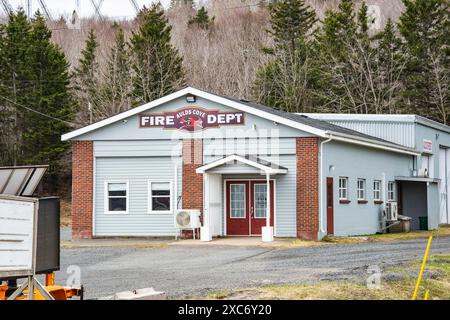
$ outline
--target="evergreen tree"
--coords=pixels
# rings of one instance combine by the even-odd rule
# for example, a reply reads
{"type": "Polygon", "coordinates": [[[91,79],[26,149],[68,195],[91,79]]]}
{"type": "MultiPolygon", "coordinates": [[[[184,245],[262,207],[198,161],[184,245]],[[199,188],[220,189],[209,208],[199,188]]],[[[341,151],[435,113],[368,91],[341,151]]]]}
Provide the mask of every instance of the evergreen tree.
{"type": "Polygon", "coordinates": [[[131,106],[131,72],[129,65],[130,54],[123,30],[115,24],[114,28],[116,28],[115,41],[107,58],[106,65],[106,73],[102,79],[102,86],[100,93],[101,102],[99,107],[95,110],[94,117],[96,119],[100,119],[117,114],[130,108],[131,106]]]}
{"type": "Polygon", "coordinates": [[[171,28],[165,16],[160,4],[154,4],[149,9],[145,8],[140,14],[139,19],[140,24],[137,32],[133,33],[131,40],[132,64],[134,73],[133,78],[133,92],[134,102],[137,104],[150,101],[171,93],[175,91],[184,85],[184,73],[182,65],[182,58],[177,49],[171,45],[171,28]]]}
{"type": "Polygon", "coordinates": [[[406,88],[405,94],[406,102],[409,111],[427,116],[445,123],[449,123],[450,111],[450,29],[450,4],[448,0],[403,0],[405,10],[400,17],[398,28],[405,41],[405,49],[409,56],[406,75],[404,80],[406,88]]]}
{"type": "Polygon", "coordinates": [[[359,11],[355,12],[353,0],[342,0],[337,9],[326,12],[322,27],[316,39],[315,50],[317,54],[316,67],[320,75],[318,85],[315,89],[315,95],[321,101],[318,112],[343,112],[366,113],[374,106],[366,100],[370,91],[367,88],[371,70],[371,65],[364,62],[369,62],[372,58],[367,22],[367,6],[363,3],[359,11]]]}
{"type": "Polygon", "coordinates": [[[196,15],[189,20],[188,25],[195,25],[202,29],[207,30],[211,26],[215,19],[215,17],[210,18],[208,14],[208,11],[203,6],[197,11],[196,15]]]}
{"type": "Polygon", "coordinates": [[[0,49],[0,117],[1,122],[0,131],[0,144],[1,148],[0,156],[3,164],[10,165],[16,165],[23,164],[22,136],[23,120],[28,113],[25,109],[19,107],[19,105],[29,106],[29,92],[32,85],[33,77],[30,68],[31,63],[30,56],[30,36],[31,26],[23,9],[19,9],[17,13],[11,12],[7,24],[1,26],[0,49]]]}
{"type": "Polygon", "coordinates": [[[79,60],[78,65],[74,70],[74,86],[77,93],[79,103],[80,103],[79,117],[80,117],[79,121],[81,125],[85,125],[93,121],[92,115],[93,111],[99,103],[97,94],[98,86],[98,61],[97,63],[96,53],[98,45],[94,31],[90,30],[85,44],[85,48],[81,51],[81,56],[79,60]]]}
{"type": "Polygon", "coordinates": [[[74,115],[74,102],[70,93],[70,86],[69,65],[64,54],[60,48],[51,42],[51,32],[47,27],[44,17],[38,12],[32,24],[32,29],[30,35],[30,69],[33,81],[30,85],[28,94],[29,98],[28,102],[30,107],[48,117],[28,111],[23,120],[23,143],[24,163],[41,164],[50,164],[50,173],[52,178],[56,180],[57,174],[63,169],[60,161],[70,145],[65,142],[61,142],[61,135],[69,131],[71,126],[67,123],[72,122],[74,115]]]}
{"type": "Polygon", "coordinates": [[[291,112],[309,112],[312,104],[311,88],[314,78],[312,67],[312,55],[310,39],[316,19],[314,11],[301,0],[282,0],[270,5],[270,16],[271,28],[269,32],[275,41],[275,48],[264,50],[273,55],[274,59],[258,71],[253,87],[253,94],[257,101],[268,106],[291,112]]]}
{"type": "Polygon", "coordinates": [[[270,18],[271,28],[270,33],[279,50],[295,50],[296,46],[296,41],[300,39],[305,39],[312,31],[317,20],[315,12],[310,6],[306,5],[304,0],[283,0],[270,5],[270,18]]]}
{"type": "Polygon", "coordinates": [[[389,18],[384,29],[373,37],[375,45],[373,57],[373,61],[371,61],[372,69],[376,72],[373,72],[376,87],[378,88],[378,94],[380,102],[372,112],[375,113],[385,113],[389,114],[396,113],[402,113],[401,105],[403,97],[402,93],[403,89],[402,77],[405,71],[406,56],[402,50],[402,45],[401,40],[397,35],[397,31],[392,21],[389,18]]]}
{"type": "Polygon", "coordinates": [[[70,130],[70,123],[74,117],[73,102],[70,92],[69,65],[62,50],[51,42],[51,32],[46,26],[44,18],[38,13],[32,22],[28,21],[23,9],[11,14],[7,24],[0,27],[0,118],[1,142],[0,162],[5,165],[50,164],[50,171],[51,185],[56,186],[56,178],[63,168],[61,161],[68,147],[67,143],[61,143],[60,135],[70,130]]]}

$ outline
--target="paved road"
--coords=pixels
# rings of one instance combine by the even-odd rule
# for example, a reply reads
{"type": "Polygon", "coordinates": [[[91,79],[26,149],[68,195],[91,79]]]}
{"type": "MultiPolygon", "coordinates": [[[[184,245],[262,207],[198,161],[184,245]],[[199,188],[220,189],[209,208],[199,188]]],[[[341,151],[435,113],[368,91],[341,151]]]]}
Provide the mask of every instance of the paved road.
{"type": "MultiPolygon", "coordinates": [[[[99,248],[62,249],[61,253],[62,271],[57,274],[58,283],[65,283],[65,271],[69,265],[78,265],[81,269],[82,282],[86,289],[86,298],[96,298],[106,296],[116,292],[139,288],[150,287],[167,292],[172,297],[203,294],[209,290],[215,291],[227,288],[237,288],[257,286],[263,284],[288,283],[306,283],[318,281],[346,279],[354,281],[364,281],[367,275],[367,266],[376,264],[383,270],[423,256],[427,240],[414,240],[391,243],[378,243],[329,245],[305,248],[277,249],[254,247],[208,246],[171,246],[159,249],[99,248]]],[[[433,239],[432,253],[450,252],[450,237],[433,239]]]]}

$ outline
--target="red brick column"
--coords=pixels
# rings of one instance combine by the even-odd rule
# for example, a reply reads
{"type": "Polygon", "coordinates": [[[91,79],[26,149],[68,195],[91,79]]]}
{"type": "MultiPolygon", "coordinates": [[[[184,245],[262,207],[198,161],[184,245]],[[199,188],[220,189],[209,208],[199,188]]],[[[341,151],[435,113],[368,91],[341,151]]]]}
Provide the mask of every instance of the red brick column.
{"type": "Polygon", "coordinates": [[[297,237],[313,240],[318,240],[319,222],[319,138],[296,138],[297,178],[297,197],[296,201],[297,211],[297,237]]]}
{"type": "Polygon", "coordinates": [[[93,141],[73,141],[72,146],[72,205],[71,209],[72,221],[72,237],[75,239],[83,239],[92,238],[93,191],[93,141]]]}
{"type": "Polygon", "coordinates": [[[183,140],[182,153],[183,160],[182,167],[182,209],[199,209],[203,212],[203,178],[202,174],[197,174],[195,170],[203,164],[203,141],[200,139],[193,139],[191,140],[183,140]]]}

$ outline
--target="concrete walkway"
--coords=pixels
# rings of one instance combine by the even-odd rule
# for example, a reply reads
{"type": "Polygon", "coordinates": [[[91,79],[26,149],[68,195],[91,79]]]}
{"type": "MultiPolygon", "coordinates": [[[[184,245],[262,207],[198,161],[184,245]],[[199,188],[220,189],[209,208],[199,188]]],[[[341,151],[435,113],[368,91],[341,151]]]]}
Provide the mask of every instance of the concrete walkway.
{"type": "Polygon", "coordinates": [[[284,247],[288,245],[295,240],[292,238],[278,238],[271,242],[263,242],[260,237],[228,237],[224,238],[215,238],[209,242],[204,242],[197,240],[189,239],[185,239],[172,242],[168,245],[173,246],[226,246],[249,247],[284,247]]]}
{"type": "MultiPolygon", "coordinates": [[[[265,247],[269,248],[288,247],[294,242],[299,242],[300,241],[293,238],[277,238],[272,242],[262,242],[261,237],[237,237],[215,238],[209,242],[203,242],[198,239],[180,239],[176,240],[173,238],[157,238],[135,237],[126,238],[122,237],[118,238],[100,238],[84,240],[72,240],[70,234],[70,228],[64,226],[61,230],[61,247],[66,248],[87,248],[116,247],[151,248],[160,248],[168,246],[222,246],[245,247],[265,247]]],[[[305,246],[317,244],[317,243],[310,241],[304,241],[305,246]]]]}
{"type": "MultiPolygon", "coordinates": [[[[91,248],[112,247],[125,248],[123,247],[136,248],[163,248],[168,246],[175,247],[200,247],[221,246],[244,247],[282,248],[288,247],[293,243],[294,239],[288,238],[277,239],[272,242],[262,242],[260,237],[229,237],[225,238],[218,238],[208,242],[203,242],[199,240],[187,239],[182,239],[176,240],[168,238],[102,238],[82,240],[61,240],[61,248],[91,248]]],[[[306,243],[313,243],[304,241],[306,243]]]]}

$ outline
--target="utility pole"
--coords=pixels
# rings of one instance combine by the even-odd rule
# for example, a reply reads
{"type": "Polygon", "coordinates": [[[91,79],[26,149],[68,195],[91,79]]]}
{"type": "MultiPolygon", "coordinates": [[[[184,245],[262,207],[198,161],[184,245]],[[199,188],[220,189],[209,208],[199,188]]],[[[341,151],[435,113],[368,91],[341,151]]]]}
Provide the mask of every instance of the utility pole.
{"type": "Polygon", "coordinates": [[[32,9],[32,0],[27,0],[27,15],[29,19],[31,18],[33,14],[32,9]]]}
{"type": "Polygon", "coordinates": [[[140,8],[136,0],[130,0],[132,5],[134,8],[137,14],[138,12],[139,14],[140,8]]]}
{"type": "Polygon", "coordinates": [[[0,0],[1,1],[1,5],[7,16],[11,15],[10,14],[13,10],[8,0],[0,0]]]}
{"type": "MultiPolygon", "coordinates": [[[[45,15],[47,20],[50,21],[52,20],[52,17],[50,12],[44,0],[38,0],[40,5],[40,6],[44,12],[45,15]]],[[[27,0],[31,2],[33,0],[27,0]]]]}
{"type": "Polygon", "coordinates": [[[103,3],[104,0],[99,0],[97,3],[96,0],[90,0],[90,1],[94,8],[95,12],[97,16],[100,20],[103,20],[103,17],[101,13],[101,7],[103,3]]]}

